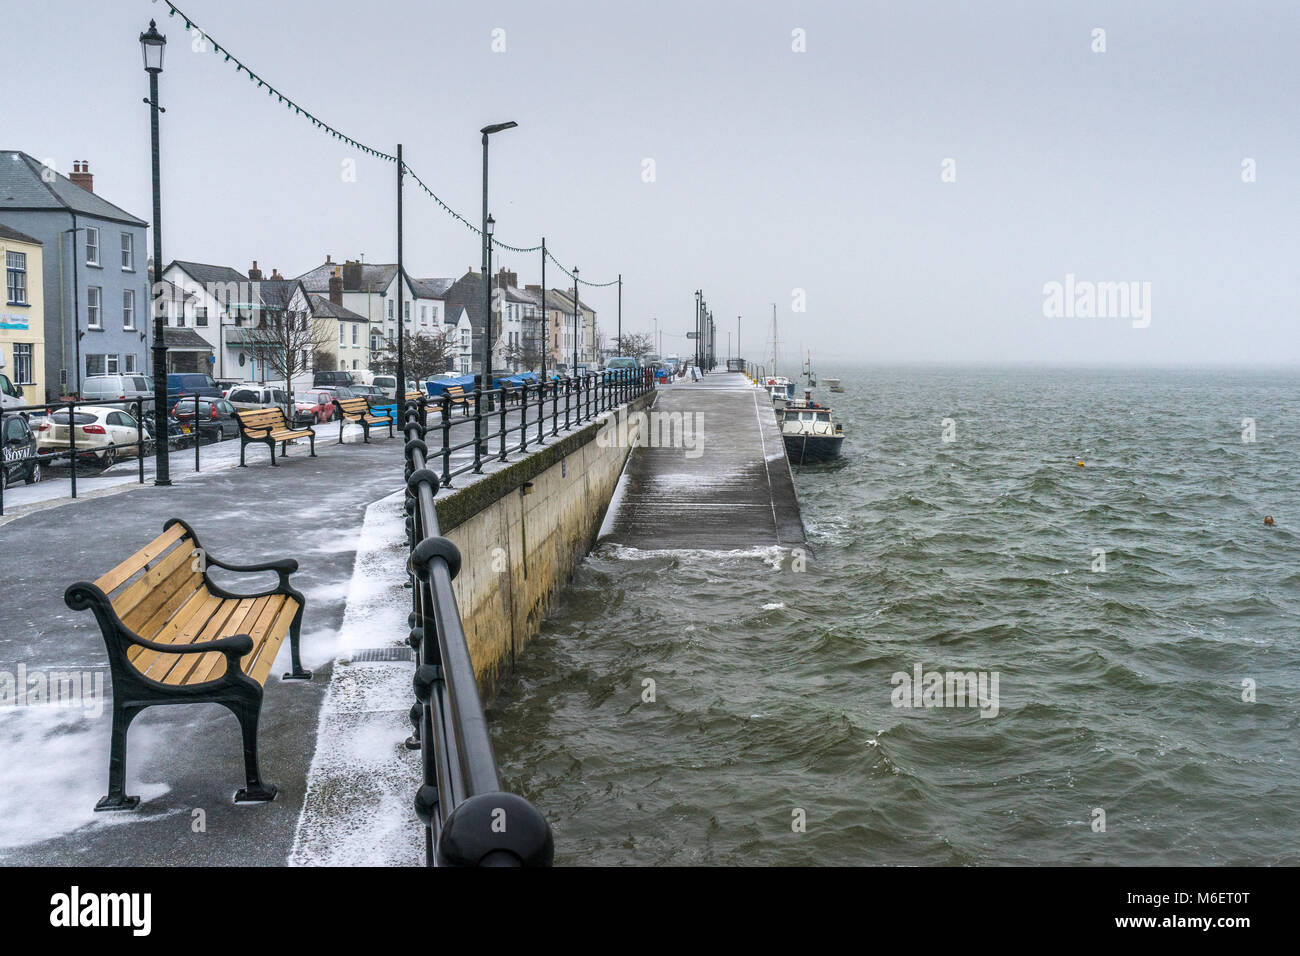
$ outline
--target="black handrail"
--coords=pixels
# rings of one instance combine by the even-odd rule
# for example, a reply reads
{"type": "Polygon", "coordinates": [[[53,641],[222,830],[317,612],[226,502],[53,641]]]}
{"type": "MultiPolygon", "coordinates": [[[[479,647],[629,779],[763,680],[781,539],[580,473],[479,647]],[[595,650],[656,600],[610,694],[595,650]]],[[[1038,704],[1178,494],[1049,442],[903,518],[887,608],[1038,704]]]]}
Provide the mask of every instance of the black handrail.
{"type": "Polygon", "coordinates": [[[452,397],[423,395],[403,402],[407,530],[412,601],[407,642],[416,652],[411,745],[420,748],[423,779],[415,797],[415,810],[425,828],[427,865],[546,866],[553,862],[553,837],[547,820],[526,799],[501,790],[495,757],[452,583],[463,561],[455,544],[440,534],[434,496],[458,474],[481,471],[484,446],[497,438],[500,460],[506,460],[508,433],[519,431],[518,452],[528,451],[529,408],[537,411],[538,443],[542,443],[548,390],[554,429],[558,413],[558,395],[564,389],[567,409],[578,416],[577,424],[592,420],[654,387],[647,370],[617,370],[599,375],[590,372],[579,381],[537,383],[534,401],[530,401],[531,384],[484,389],[476,381],[472,438],[452,444],[452,397]],[[453,470],[450,466],[451,452],[474,448],[473,461],[453,470]],[[520,412],[516,425],[507,424],[505,405],[518,397],[520,412]],[[442,448],[432,451],[425,440],[432,431],[440,435],[442,448]],[[441,476],[429,466],[441,456],[441,476]],[[435,424],[428,424],[431,408],[439,411],[435,424]],[[498,418],[498,430],[490,433],[491,418],[498,418]],[[483,401],[491,402],[490,411],[483,412],[483,401]]]}

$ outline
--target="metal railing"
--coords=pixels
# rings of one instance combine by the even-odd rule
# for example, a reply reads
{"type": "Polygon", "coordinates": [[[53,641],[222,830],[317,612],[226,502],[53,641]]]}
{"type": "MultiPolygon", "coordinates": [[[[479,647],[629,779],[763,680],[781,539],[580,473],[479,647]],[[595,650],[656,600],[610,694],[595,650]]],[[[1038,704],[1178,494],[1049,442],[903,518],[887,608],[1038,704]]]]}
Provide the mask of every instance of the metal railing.
{"type": "Polygon", "coordinates": [[[510,449],[525,452],[536,427],[535,443],[544,443],[549,402],[551,437],[558,435],[560,402],[563,395],[566,427],[581,425],[653,389],[648,372],[638,369],[585,375],[580,379],[483,390],[477,377],[472,399],[474,432],[467,442],[452,442],[451,416],[456,400],[449,396],[422,396],[405,401],[402,426],[405,438],[406,518],[412,598],[408,642],[416,653],[415,700],[410,716],[414,731],[408,746],[420,748],[423,778],[415,798],[415,809],[424,827],[427,865],[494,866],[549,866],[553,859],[553,836],[545,817],[523,797],[502,791],[491,741],[452,583],[463,561],[455,544],[440,534],[434,496],[458,474],[481,471],[486,446],[499,442],[495,457],[504,461],[510,449]],[[454,469],[449,466],[452,451],[473,447],[474,460],[454,469]],[[506,408],[515,401],[520,411],[516,423],[508,425],[506,408]],[[433,452],[426,440],[437,429],[442,449],[433,452]],[[430,466],[439,454],[443,460],[441,475],[430,466]],[[429,424],[430,408],[438,412],[436,424],[429,424]],[[517,431],[518,445],[506,440],[517,431]],[[485,412],[485,399],[494,400],[485,412]]]}
{"type": "MultiPolygon", "coordinates": [[[[655,388],[649,369],[625,369],[584,375],[556,381],[505,385],[484,390],[480,376],[474,376],[474,389],[461,396],[423,395],[415,402],[430,467],[438,472],[441,487],[451,487],[454,479],[465,474],[481,474],[486,463],[507,460],[511,453],[526,453],[531,445],[541,445],[560,436],[561,430],[582,426],[655,388]],[[430,432],[436,432],[437,442],[427,442],[430,432]]],[[[392,400],[375,399],[371,407],[392,406],[392,400]]]]}
{"type": "MultiPolygon", "coordinates": [[[[152,435],[154,398],[150,397],[84,400],[72,399],[49,403],[0,408],[2,415],[19,414],[26,419],[36,441],[35,453],[21,458],[11,457],[15,452],[5,435],[0,434],[0,447],[4,449],[3,467],[11,477],[30,462],[40,467],[66,461],[69,469],[70,497],[78,498],[78,479],[98,474],[115,464],[123,451],[131,450],[137,460],[137,484],[145,483],[145,460],[153,451],[158,437],[152,435]],[[134,420],[136,437],[133,441],[86,442],[78,449],[78,430],[95,423],[76,423],[75,417],[79,409],[109,407],[129,413],[134,420]],[[40,451],[41,435],[45,428],[66,427],[66,448],[40,451]],[[54,415],[67,415],[66,423],[54,422],[54,415]]],[[[182,393],[168,398],[170,419],[173,409],[189,415],[184,403],[194,401],[194,425],[191,433],[169,433],[166,439],[169,451],[194,446],[194,471],[201,471],[200,448],[204,434],[211,434],[213,428],[198,417],[199,403],[218,399],[182,393]]],[[[0,516],[4,515],[5,482],[0,480],[0,516]]]]}

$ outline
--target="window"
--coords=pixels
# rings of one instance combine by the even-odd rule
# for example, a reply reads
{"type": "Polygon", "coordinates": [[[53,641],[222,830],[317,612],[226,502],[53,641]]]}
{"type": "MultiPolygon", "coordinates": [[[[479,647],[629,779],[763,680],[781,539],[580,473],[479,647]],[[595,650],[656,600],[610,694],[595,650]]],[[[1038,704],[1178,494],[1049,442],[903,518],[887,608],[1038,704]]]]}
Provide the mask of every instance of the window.
{"type": "Polygon", "coordinates": [[[13,360],[15,383],[21,385],[33,384],[32,344],[13,344],[13,360]]]}
{"type": "Polygon", "coordinates": [[[95,227],[86,227],[86,265],[99,266],[99,230],[95,227]]]}
{"type": "Polygon", "coordinates": [[[7,276],[7,301],[11,304],[27,304],[26,265],[26,254],[17,252],[7,252],[6,256],[7,276]]]}
{"type": "Polygon", "coordinates": [[[470,348],[470,330],[466,329],[461,329],[461,348],[470,348]]]}
{"type": "Polygon", "coordinates": [[[421,306],[421,324],[427,326],[428,324],[428,306],[421,306]]]}
{"type": "Polygon", "coordinates": [[[135,290],[128,289],[123,291],[123,330],[128,331],[134,330],[135,310],[135,290]]]}
{"type": "Polygon", "coordinates": [[[121,268],[125,271],[134,271],[134,258],[133,237],[131,233],[123,232],[121,235],[121,268]]]}
{"type": "Polygon", "coordinates": [[[390,323],[394,320],[394,304],[392,300],[389,300],[387,304],[387,318],[390,323]]]}
{"type": "Polygon", "coordinates": [[[340,346],[346,345],[346,330],[344,325],[341,322],[339,325],[339,342],[340,346]]]}
{"type": "Polygon", "coordinates": [[[148,379],[138,376],[133,379],[134,387],[139,391],[144,392],[148,392],[152,391],[152,384],[148,379]]]}
{"type": "Polygon", "coordinates": [[[119,356],[115,354],[109,354],[105,356],[106,364],[106,374],[118,374],[120,370],[120,365],[119,356]]]}
{"type": "MultiPolygon", "coordinates": [[[[198,307],[195,311],[195,323],[196,327],[208,327],[208,310],[204,307],[198,307]]],[[[183,319],[179,324],[184,325],[183,319]]]]}
{"type": "Polygon", "coordinates": [[[90,286],[87,290],[87,327],[91,329],[102,329],[101,312],[101,306],[102,288],[95,286],[90,286]]]}
{"type": "Polygon", "coordinates": [[[352,344],[354,347],[358,345],[358,327],[357,323],[352,323],[351,340],[352,344]]]}
{"type": "Polygon", "coordinates": [[[86,375],[104,375],[106,371],[106,356],[102,354],[88,354],[86,357],[86,375]]]}
{"type": "Polygon", "coordinates": [[[175,323],[176,327],[185,327],[187,321],[184,310],[183,302],[176,310],[175,315],[176,320],[175,323]]]}
{"type": "Polygon", "coordinates": [[[403,302],[403,314],[404,322],[409,323],[411,319],[411,306],[409,302],[403,302]]]}
{"type": "Polygon", "coordinates": [[[137,371],[136,362],[136,355],[132,353],[123,356],[123,372],[129,374],[133,374],[137,371]]]}
{"type": "Polygon", "coordinates": [[[353,370],[354,370],[358,369],[359,365],[359,361],[354,359],[353,362],[352,366],[353,370]]]}

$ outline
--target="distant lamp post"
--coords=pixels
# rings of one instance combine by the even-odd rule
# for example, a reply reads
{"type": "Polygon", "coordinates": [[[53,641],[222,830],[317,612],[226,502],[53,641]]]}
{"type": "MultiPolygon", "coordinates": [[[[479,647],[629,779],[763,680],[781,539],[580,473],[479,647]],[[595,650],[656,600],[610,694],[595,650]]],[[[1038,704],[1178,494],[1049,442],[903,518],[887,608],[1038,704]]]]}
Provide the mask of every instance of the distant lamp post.
{"type": "Polygon", "coordinates": [[[145,72],[149,73],[151,118],[154,283],[153,293],[154,325],[153,361],[154,365],[155,441],[156,466],[155,485],[170,486],[169,470],[167,415],[166,401],[167,393],[166,348],[164,338],[166,323],[166,310],[162,301],[162,268],[159,130],[158,75],[162,72],[166,38],[156,30],[156,21],[151,20],[149,31],[139,36],[145,72]]]}
{"type": "Polygon", "coordinates": [[[579,282],[579,270],[576,265],[573,270],[574,282],[574,330],[573,353],[573,376],[577,375],[579,351],[579,316],[580,312],[578,284],[579,282]]]}
{"type": "Polygon", "coordinates": [[[492,297],[490,262],[491,229],[494,225],[488,213],[488,157],[489,135],[516,127],[517,123],[513,121],[484,126],[481,130],[482,154],[482,206],[483,238],[482,259],[484,272],[486,304],[485,335],[482,370],[483,389],[491,389],[493,385],[491,366],[491,319],[492,297]]]}

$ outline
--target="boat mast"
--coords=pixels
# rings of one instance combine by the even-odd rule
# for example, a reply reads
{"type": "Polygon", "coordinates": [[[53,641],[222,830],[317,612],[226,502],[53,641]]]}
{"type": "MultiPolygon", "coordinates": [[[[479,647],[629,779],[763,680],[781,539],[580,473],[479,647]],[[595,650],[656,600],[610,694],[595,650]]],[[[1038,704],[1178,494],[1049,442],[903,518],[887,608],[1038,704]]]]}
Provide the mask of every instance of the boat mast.
{"type": "Polygon", "coordinates": [[[772,378],[776,377],[778,349],[778,343],[779,345],[776,312],[776,304],[772,303],[773,310],[772,327],[773,354],[772,365],[772,378]]]}

